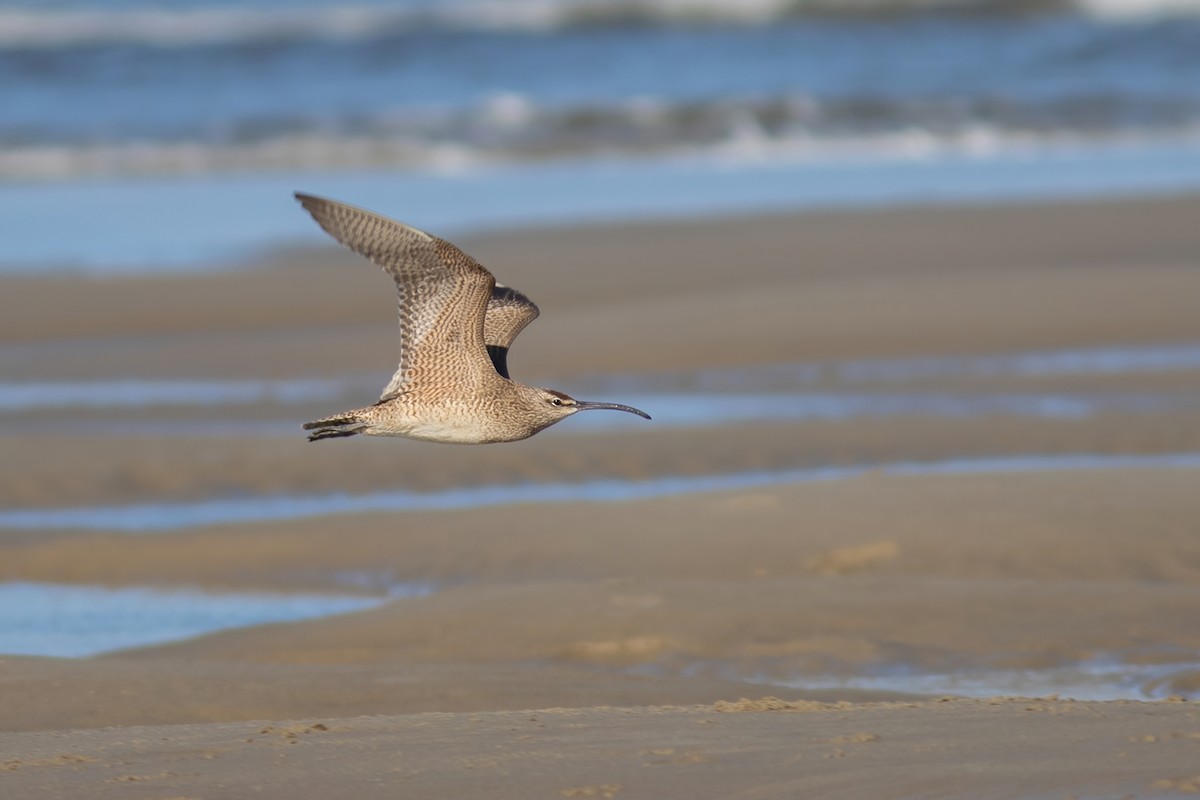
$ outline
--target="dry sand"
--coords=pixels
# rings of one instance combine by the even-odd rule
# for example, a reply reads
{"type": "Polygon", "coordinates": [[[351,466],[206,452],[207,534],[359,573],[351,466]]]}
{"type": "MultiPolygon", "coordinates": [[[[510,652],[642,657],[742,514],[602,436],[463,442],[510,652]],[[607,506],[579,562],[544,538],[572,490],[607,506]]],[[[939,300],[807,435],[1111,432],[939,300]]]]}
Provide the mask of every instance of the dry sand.
{"type": "MultiPolygon", "coordinates": [[[[790,688],[747,681],[854,675],[884,664],[952,675],[973,670],[1049,669],[1113,655],[1133,663],[1180,663],[1154,690],[1155,696],[1200,694],[1200,596],[1200,469],[1128,469],[970,475],[886,475],[604,504],[574,503],[341,516],[193,529],[155,537],[65,530],[0,534],[0,579],[109,584],[346,591],[339,574],[438,582],[439,591],[344,617],[247,629],[83,660],[4,657],[0,663],[0,786],[3,797],[937,797],[1168,796],[1200,791],[1200,713],[1193,702],[912,699],[880,691],[790,688]],[[735,702],[773,694],[792,702],[735,702]]],[[[566,389],[604,372],[655,372],[800,361],[1200,342],[1200,202],[1190,197],[1056,206],[864,211],[479,236],[463,245],[544,307],[511,358],[516,375],[566,389]]],[[[186,501],[241,493],[418,490],[527,481],[716,474],[743,470],[1035,453],[1148,454],[1200,450],[1200,414],[1194,403],[1168,413],[1110,413],[1075,419],[895,417],[587,433],[565,424],[524,443],[475,449],[359,439],[309,446],[301,436],[120,436],[102,429],[107,422],[187,421],[190,415],[304,421],[324,406],[71,412],[89,431],[63,426],[61,410],[0,416],[0,508],[186,501]]],[[[7,381],[149,378],[315,377],[389,371],[394,337],[387,281],[366,265],[327,249],[295,252],[251,270],[201,276],[1,281],[0,366],[7,381]]],[[[1082,375],[942,377],[901,384],[901,389],[965,392],[1198,392],[1196,371],[1082,375]]]]}

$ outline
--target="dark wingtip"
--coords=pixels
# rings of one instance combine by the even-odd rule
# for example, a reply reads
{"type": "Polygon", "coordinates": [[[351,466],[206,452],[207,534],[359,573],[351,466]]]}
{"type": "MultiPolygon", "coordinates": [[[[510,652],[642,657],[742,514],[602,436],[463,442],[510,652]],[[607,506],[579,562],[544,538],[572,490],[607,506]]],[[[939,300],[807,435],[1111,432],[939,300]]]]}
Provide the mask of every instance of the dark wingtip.
{"type": "Polygon", "coordinates": [[[294,199],[298,202],[307,210],[311,211],[313,206],[322,202],[324,198],[302,192],[297,191],[293,193],[294,199]]]}

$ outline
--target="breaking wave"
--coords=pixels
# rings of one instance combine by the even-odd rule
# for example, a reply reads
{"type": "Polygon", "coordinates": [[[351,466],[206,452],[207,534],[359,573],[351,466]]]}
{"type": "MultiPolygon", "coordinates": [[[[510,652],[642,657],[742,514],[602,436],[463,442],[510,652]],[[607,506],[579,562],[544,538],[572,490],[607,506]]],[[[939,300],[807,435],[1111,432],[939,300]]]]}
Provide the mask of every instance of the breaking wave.
{"type": "Polygon", "coordinates": [[[947,154],[987,156],[1015,150],[1107,142],[1193,139],[1200,136],[1200,105],[1190,99],[1150,100],[1116,96],[1071,103],[1051,103],[944,100],[904,101],[875,96],[821,101],[800,96],[675,102],[638,99],[597,106],[541,107],[519,94],[500,94],[468,109],[442,112],[358,114],[342,119],[259,121],[215,139],[129,139],[56,142],[46,137],[0,137],[0,182],[65,180],[79,177],[180,175],[251,170],[392,168],[451,173],[492,165],[568,159],[706,156],[738,163],[781,157],[797,160],[878,157],[924,158],[947,154]]]}
{"type": "Polygon", "coordinates": [[[872,0],[664,0],[450,0],[446,2],[413,2],[400,4],[316,5],[305,8],[250,8],[227,5],[101,9],[80,5],[47,9],[30,6],[0,9],[0,50],[123,44],[168,47],[341,39],[373,39],[406,32],[457,31],[550,31],[601,26],[764,25],[790,19],[816,18],[833,19],[893,18],[906,15],[945,14],[1004,17],[1044,14],[1078,14],[1114,22],[1200,14],[1200,0],[872,0]]]}

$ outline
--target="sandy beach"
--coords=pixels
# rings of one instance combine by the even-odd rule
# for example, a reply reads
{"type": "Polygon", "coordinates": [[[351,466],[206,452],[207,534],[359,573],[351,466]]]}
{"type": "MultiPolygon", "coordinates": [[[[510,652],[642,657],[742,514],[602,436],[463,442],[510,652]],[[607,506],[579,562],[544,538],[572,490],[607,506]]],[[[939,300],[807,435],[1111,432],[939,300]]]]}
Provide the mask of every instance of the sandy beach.
{"type": "Polygon", "coordinates": [[[1200,790],[1200,466],[1179,456],[1200,453],[1200,368],[1145,354],[1200,342],[1200,196],[1086,202],[836,211],[505,232],[467,237],[458,243],[543,308],[509,357],[514,377],[590,399],[650,403],[655,422],[592,428],[573,420],[512,446],[453,447],[390,439],[306,443],[300,423],[374,398],[395,363],[394,294],[378,269],[332,247],[287,250],[241,269],[157,276],[0,277],[0,369],[6,385],[70,386],[84,399],[103,381],[345,381],[345,398],[271,395],[252,403],[9,402],[0,412],[0,513],[72,511],[89,524],[12,525],[0,531],[0,581],[365,595],[381,602],[355,614],[245,628],[82,659],[0,655],[0,793],[17,797],[169,798],[308,797],[1176,797],[1200,790]],[[292,514],[287,504],[305,498],[417,497],[498,487],[497,498],[437,508],[328,505],[292,514]],[[812,413],[703,415],[713,401],[825,403],[812,413]],[[1109,701],[1072,699],[1111,667],[1128,678],[1109,701]],[[587,484],[610,493],[540,501],[536,486],[587,484]],[[702,395],[710,405],[673,421],[672,406],[702,395]],[[419,583],[430,591],[386,599],[391,588],[419,583]],[[153,507],[136,520],[93,511],[153,507]],[[259,498],[274,498],[276,515],[255,517],[259,498]],[[535,487],[522,503],[501,499],[514,487],[535,487]]]}

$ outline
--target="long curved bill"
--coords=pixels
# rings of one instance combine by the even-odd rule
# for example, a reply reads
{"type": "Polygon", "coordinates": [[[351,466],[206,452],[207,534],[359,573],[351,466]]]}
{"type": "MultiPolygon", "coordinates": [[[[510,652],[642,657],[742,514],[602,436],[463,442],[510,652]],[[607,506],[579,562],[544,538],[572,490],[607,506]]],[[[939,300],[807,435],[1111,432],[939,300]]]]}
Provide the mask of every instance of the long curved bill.
{"type": "Polygon", "coordinates": [[[650,420],[651,416],[645,412],[627,405],[603,402],[576,401],[576,408],[580,410],[590,410],[603,409],[616,410],[631,413],[650,420]]]}

